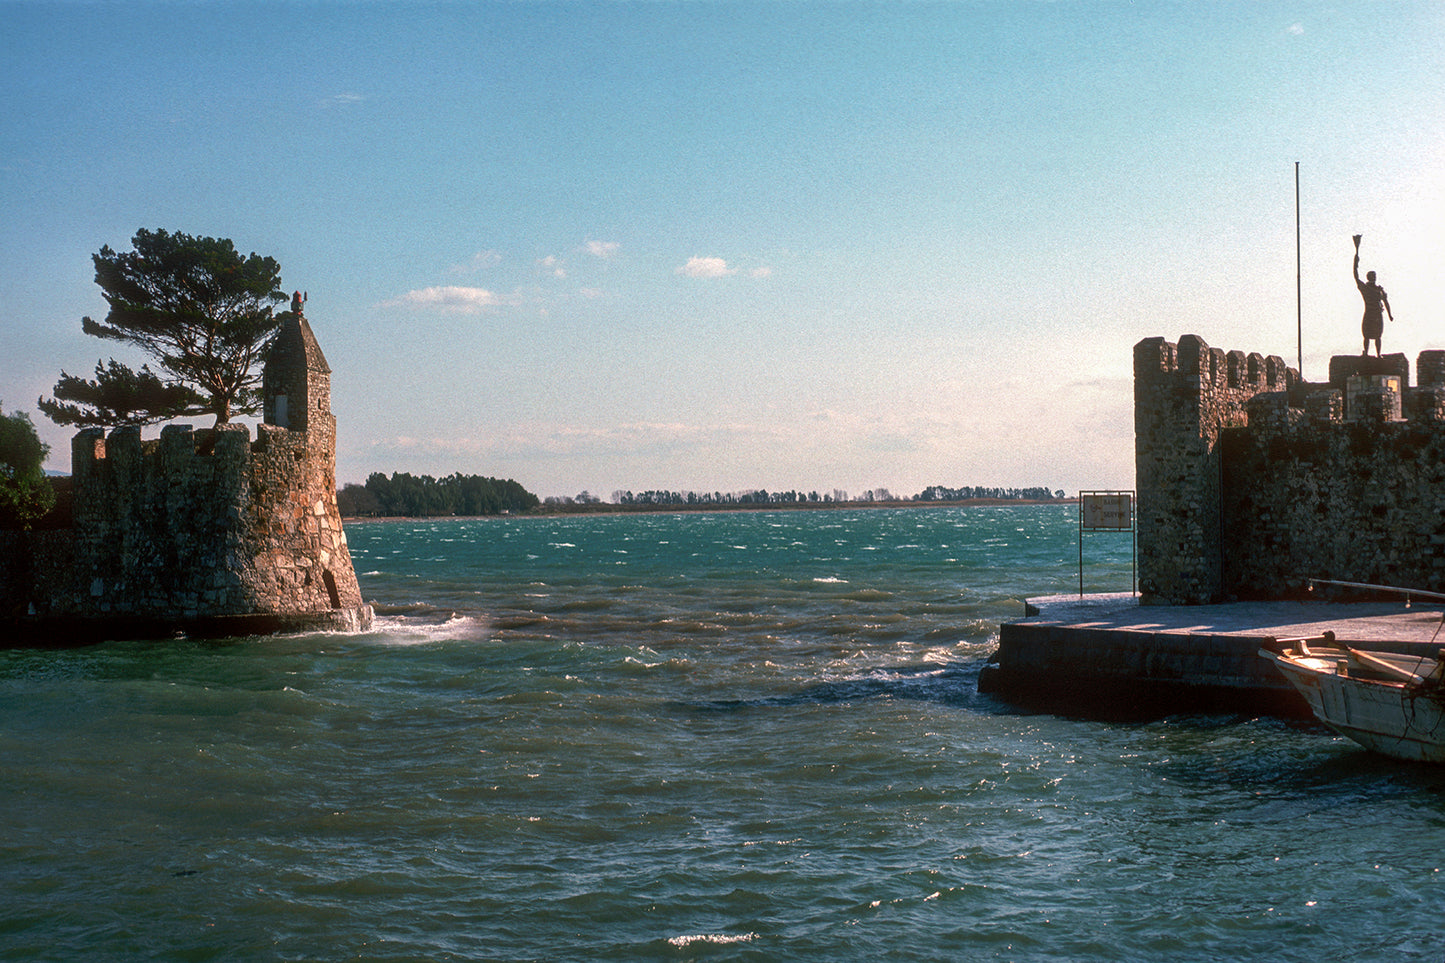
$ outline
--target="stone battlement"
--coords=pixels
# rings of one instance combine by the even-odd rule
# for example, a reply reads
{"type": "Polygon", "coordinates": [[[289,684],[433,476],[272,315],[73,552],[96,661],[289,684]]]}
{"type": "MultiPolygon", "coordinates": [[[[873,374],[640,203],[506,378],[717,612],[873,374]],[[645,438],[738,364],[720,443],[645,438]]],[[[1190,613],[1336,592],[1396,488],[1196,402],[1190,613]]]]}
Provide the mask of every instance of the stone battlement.
{"type": "Polygon", "coordinates": [[[317,460],[307,434],[262,424],[253,443],[247,425],[229,424],[211,428],[197,428],[187,425],[164,425],[158,438],[145,440],[137,426],[118,427],[107,434],[100,428],[83,429],[72,440],[72,477],[74,486],[92,494],[83,500],[82,509],[107,511],[101,493],[120,498],[134,498],[150,488],[192,493],[206,491],[214,501],[232,504],[243,496],[248,478],[293,475],[295,466],[306,460],[317,460]]]}
{"type": "Polygon", "coordinates": [[[1172,344],[1161,338],[1149,338],[1134,347],[1140,590],[1144,603],[1183,604],[1302,596],[1311,577],[1441,590],[1445,579],[1445,351],[1423,351],[1416,364],[1423,385],[1411,389],[1405,356],[1334,358],[1328,383],[1309,384],[1279,358],[1215,349],[1191,334],[1172,344]]]}
{"type": "Polygon", "coordinates": [[[1156,375],[1161,379],[1173,376],[1177,386],[1196,385],[1201,393],[1232,389],[1286,389],[1299,381],[1299,372],[1288,367],[1281,357],[1210,348],[1199,336],[1185,335],[1176,345],[1158,337],[1142,340],[1134,349],[1135,377],[1156,375]]]}

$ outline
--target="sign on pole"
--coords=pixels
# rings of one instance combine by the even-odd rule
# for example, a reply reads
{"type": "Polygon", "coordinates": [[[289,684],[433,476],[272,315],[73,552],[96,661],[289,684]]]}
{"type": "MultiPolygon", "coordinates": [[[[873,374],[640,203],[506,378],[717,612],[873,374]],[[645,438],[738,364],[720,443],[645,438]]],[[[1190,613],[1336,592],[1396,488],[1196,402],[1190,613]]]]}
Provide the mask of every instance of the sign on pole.
{"type": "Polygon", "coordinates": [[[1115,531],[1131,531],[1133,527],[1132,502],[1132,492],[1090,492],[1080,494],[1082,528],[1086,531],[1110,530],[1115,531]]]}
{"type": "Polygon", "coordinates": [[[1133,508],[1135,492],[1131,491],[1080,491],[1079,496],[1079,594],[1084,595],[1083,570],[1083,536],[1085,532],[1129,532],[1131,536],[1131,591],[1137,591],[1137,579],[1134,512],[1133,508]]]}

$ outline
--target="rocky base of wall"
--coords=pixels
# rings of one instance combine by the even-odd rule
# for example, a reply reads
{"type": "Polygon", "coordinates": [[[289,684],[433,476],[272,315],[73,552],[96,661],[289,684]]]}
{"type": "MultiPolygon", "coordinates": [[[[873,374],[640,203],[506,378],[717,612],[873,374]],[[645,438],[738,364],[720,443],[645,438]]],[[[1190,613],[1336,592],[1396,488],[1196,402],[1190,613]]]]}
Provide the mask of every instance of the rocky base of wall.
{"type": "Polygon", "coordinates": [[[147,617],[46,617],[24,616],[0,619],[0,647],[64,648],[121,640],[166,640],[180,638],[239,638],[308,632],[361,632],[370,628],[374,619],[371,605],[312,613],[263,613],[193,618],[147,617]]]}

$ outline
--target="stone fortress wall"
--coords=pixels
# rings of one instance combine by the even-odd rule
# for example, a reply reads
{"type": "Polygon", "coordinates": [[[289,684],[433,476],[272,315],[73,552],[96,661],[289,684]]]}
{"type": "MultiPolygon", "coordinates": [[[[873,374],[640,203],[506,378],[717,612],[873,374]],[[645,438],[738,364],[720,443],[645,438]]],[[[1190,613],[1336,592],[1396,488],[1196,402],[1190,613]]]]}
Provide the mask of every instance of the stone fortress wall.
{"type": "Polygon", "coordinates": [[[143,440],[138,427],[82,430],[72,441],[72,519],[69,529],[29,533],[24,546],[28,564],[3,566],[0,598],[12,612],[22,603],[26,612],[9,627],[42,631],[45,625],[88,628],[109,636],[143,636],[158,629],[220,635],[316,628],[357,629],[370,625],[371,611],[362,600],[335,499],[335,420],[330,411],[330,371],[306,320],[297,309],[285,320],[268,351],[263,374],[264,420],[254,441],[244,424],[202,429],[170,424],[156,440],[143,440]]]}
{"type": "Polygon", "coordinates": [[[1423,351],[1417,360],[1418,387],[1409,386],[1408,362],[1402,354],[1376,358],[1340,356],[1332,360],[1328,383],[1307,383],[1278,357],[1216,349],[1190,334],[1174,344],[1157,337],[1139,342],[1134,351],[1139,584],[1143,604],[1202,604],[1232,600],[1306,597],[1308,579],[1319,578],[1445,591],[1445,351],[1423,351]]]}

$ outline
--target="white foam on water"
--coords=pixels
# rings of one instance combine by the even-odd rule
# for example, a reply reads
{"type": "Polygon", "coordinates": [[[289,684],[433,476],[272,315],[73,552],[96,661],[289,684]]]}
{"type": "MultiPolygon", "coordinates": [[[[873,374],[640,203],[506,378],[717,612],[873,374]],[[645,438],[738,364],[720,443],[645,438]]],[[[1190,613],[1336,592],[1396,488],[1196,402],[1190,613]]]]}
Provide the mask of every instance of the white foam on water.
{"type": "Polygon", "coordinates": [[[410,618],[393,616],[379,616],[375,618],[371,634],[381,636],[378,640],[384,644],[403,646],[428,644],[441,641],[464,640],[476,641],[490,635],[490,627],[486,620],[476,617],[453,614],[443,622],[428,622],[410,618]]]}
{"type": "Polygon", "coordinates": [[[750,942],[758,938],[754,932],[744,934],[698,934],[678,936],[669,938],[668,943],[679,948],[683,948],[698,943],[720,945],[729,945],[750,942]]]}

